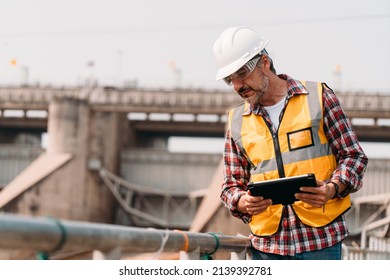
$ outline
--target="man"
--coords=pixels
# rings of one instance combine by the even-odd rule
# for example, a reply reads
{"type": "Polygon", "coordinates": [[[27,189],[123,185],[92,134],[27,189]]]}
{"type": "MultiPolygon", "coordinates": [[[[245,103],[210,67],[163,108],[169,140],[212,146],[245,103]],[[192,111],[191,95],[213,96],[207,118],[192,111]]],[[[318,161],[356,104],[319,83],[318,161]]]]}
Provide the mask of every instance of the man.
{"type": "Polygon", "coordinates": [[[332,90],[324,83],[298,81],[284,74],[277,75],[272,60],[265,49],[268,42],[249,27],[231,27],[222,32],[214,44],[214,55],[218,69],[216,80],[223,80],[229,85],[244,99],[244,103],[230,111],[224,151],[224,181],[222,186],[221,199],[233,216],[241,219],[250,226],[253,251],[253,259],[341,259],[341,243],[349,234],[343,214],[350,208],[350,193],[358,191],[362,186],[362,181],[368,160],[361,147],[348,119],[342,109],[339,100],[332,90]],[[300,192],[295,194],[296,201],[290,205],[272,204],[272,199],[265,199],[260,196],[252,196],[247,187],[249,182],[260,181],[305,174],[315,173],[317,187],[302,186],[300,192]]]}

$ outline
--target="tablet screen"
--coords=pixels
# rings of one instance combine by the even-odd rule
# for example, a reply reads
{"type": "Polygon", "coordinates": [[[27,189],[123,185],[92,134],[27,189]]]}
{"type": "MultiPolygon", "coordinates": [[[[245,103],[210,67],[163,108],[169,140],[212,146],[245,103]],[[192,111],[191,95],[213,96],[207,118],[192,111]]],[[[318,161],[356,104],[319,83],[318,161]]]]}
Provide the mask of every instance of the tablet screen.
{"type": "Polygon", "coordinates": [[[272,199],[273,204],[284,204],[282,205],[293,204],[297,200],[295,197],[295,193],[300,192],[299,187],[305,186],[316,187],[316,182],[315,175],[311,173],[309,174],[296,176],[276,179],[264,181],[252,182],[248,183],[248,188],[253,196],[262,196],[266,199],[272,199]]]}

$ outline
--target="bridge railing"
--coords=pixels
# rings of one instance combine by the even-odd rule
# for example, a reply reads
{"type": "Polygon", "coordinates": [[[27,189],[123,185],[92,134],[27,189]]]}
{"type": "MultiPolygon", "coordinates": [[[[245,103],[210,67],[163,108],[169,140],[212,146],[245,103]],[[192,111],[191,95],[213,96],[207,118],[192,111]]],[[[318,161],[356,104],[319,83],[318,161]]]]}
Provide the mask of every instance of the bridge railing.
{"type": "MultiPolygon", "coordinates": [[[[136,109],[141,106],[143,109],[164,108],[165,111],[169,112],[170,108],[178,109],[183,108],[193,108],[199,111],[199,108],[206,111],[214,110],[224,110],[234,104],[241,101],[240,97],[232,92],[214,91],[194,91],[182,89],[178,90],[156,90],[134,89],[130,90],[97,88],[74,88],[70,89],[62,88],[0,88],[0,109],[29,109],[38,108],[43,109],[47,108],[50,101],[54,96],[59,97],[70,97],[89,100],[96,110],[121,110],[126,111],[130,105],[132,109],[136,109]]],[[[388,115],[390,104],[390,95],[378,94],[344,93],[338,95],[343,105],[346,110],[364,111],[369,115],[370,112],[380,112],[382,117],[389,117],[388,115]],[[382,116],[384,112],[386,116],[382,116]]]]}
{"type": "Polygon", "coordinates": [[[83,90],[77,89],[46,88],[0,88],[0,101],[1,107],[5,108],[18,109],[33,108],[47,109],[50,101],[54,96],[65,97],[80,98],[85,95],[83,90]]]}
{"type": "Polygon", "coordinates": [[[351,246],[343,246],[343,259],[346,260],[390,260],[390,252],[377,250],[367,249],[358,248],[351,246]]]}
{"type": "Polygon", "coordinates": [[[361,110],[387,111],[389,111],[390,105],[390,95],[372,95],[366,94],[368,95],[358,94],[344,94],[338,95],[344,108],[348,110],[350,109],[361,110]]]}

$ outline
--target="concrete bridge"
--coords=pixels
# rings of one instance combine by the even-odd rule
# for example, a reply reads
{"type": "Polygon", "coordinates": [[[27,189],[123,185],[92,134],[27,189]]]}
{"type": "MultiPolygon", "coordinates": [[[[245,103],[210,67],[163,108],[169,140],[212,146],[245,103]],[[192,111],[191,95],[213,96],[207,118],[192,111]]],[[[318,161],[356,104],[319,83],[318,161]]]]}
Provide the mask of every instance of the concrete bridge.
{"type": "MultiPolygon", "coordinates": [[[[196,231],[216,231],[228,234],[244,233],[248,229],[227,215],[225,209],[220,210],[219,187],[222,179],[221,154],[207,154],[171,153],[166,148],[170,136],[194,136],[223,137],[227,110],[242,101],[233,92],[190,90],[156,90],[97,88],[60,89],[56,88],[0,88],[0,185],[5,186],[0,193],[0,211],[38,216],[48,215],[65,219],[149,227],[189,229],[196,231]],[[46,149],[40,146],[42,132],[48,134],[48,145],[46,149]]],[[[340,95],[341,101],[361,141],[390,142],[390,95],[345,93],[340,95]]],[[[370,162],[365,182],[366,188],[356,195],[356,206],[349,217],[353,232],[360,233],[363,224],[373,222],[389,216],[390,159],[377,159],[370,162]]]]}
{"type": "MultiPolygon", "coordinates": [[[[49,104],[52,99],[63,97],[73,98],[86,101],[94,112],[118,113],[134,115],[139,114],[132,121],[134,127],[139,133],[148,132],[164,135],[213,136],[223,136],[226,115],[227,109],[240,102],[240,98],[233,92],[190,90],[132,90],[105,88],[95,88],[91,89],[79,88],[66,89],[48,88],[0,88],[0,126],[5,128],[10,127],[21,130],[46,131],[49,104]]],[[[356,93],[342,93],[339,97],[347,114],[351,118],[360,141],[390,142],[390,95],[383,95],[356,93]]]]}

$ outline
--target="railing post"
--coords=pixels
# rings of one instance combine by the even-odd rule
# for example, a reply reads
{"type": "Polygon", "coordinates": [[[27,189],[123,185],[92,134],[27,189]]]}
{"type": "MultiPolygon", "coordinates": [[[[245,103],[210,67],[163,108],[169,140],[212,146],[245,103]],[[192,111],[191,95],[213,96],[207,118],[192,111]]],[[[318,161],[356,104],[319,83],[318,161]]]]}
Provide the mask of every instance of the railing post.
{"type": "Polygon", "coordinates": [[[180,251],[179,258],[180,256],[180,260],[199,260],[200,258],[200,250],[198,246],[195,250],[187,252],[183,251],[180,251]]]}
{"type": "Polygon", "coordinates": [[[343,243],[342,244],[342,258],[343,260],[347,260],[350,259],[349,255],[349,251],[347,246],[343,243]]]}
{"type": "Polygon", "coordinates": [[[117,260],[121,259],[121,249],[118,247],[117,247],[113,249],[105,252],[98,250],[94,250],[92,253],[92,259],[95,260],[117,260]]]}
{"type": "Polygon", "coordinates": [[[231,260],[246,260],[248,258],[247,255],[247,249],[242,250],[244,251],[238,252],[231,252],[231,260]]]}

